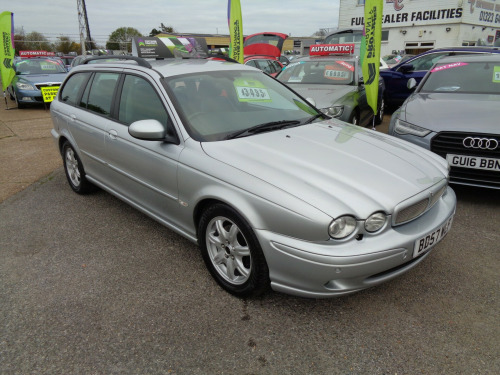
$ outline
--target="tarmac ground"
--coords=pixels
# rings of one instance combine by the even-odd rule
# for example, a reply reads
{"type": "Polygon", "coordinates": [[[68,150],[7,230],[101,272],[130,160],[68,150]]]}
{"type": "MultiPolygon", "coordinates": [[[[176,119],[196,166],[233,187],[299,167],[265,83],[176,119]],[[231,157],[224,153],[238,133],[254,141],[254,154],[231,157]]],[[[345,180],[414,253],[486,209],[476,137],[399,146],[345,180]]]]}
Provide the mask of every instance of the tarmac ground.
{"type": "Polygon", "coordinates": [[[73,193],[66,180],[60,156],[50,135],[51,123],[49,111],[39,108],[6,110],[3,99],[0,104],[0,374],[278,374],[282,375],[321,374],[428,374],[500,374],[500,327],[499,323],[500,265],[500,197],[497,191],[457,187],[458,205],[453,225],[447,236],[417,268],[383,285],[344,297],[320,300],[298,298],[271,292],[257,299],[238,299],[223,291],[208,274],[197,247],[104,191],[84,196],[73,193]]]}

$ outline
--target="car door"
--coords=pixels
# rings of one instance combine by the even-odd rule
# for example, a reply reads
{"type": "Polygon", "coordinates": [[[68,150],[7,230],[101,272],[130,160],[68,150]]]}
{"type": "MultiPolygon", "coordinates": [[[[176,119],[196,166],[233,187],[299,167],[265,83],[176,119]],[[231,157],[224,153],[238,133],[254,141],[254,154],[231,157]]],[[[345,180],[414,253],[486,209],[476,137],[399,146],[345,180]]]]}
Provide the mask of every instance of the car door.
{"type": "Polygon", "coordinates": [[[63,121],[69,134],[65,134],[77,150],[88,177],[103,181],[108,177],[107,166],[104,155],[104,143],[105,131],[108,123],[113,121],[111,117],[113,98],[120,74],[112,72],[100,72],[93,74],[89,72],[83,72],[72,75],[61,90],[59,100],[62,104],[54,103],[56,116],[63,121]]]}
{"type": "Polygon", "coordinates": [[[158,120],[172,134],[176,134],[171,118],[164,102],[160,87],[145,77],[132,74],[124,74],[121,83],[121,93],[117,101],[116,121],[108,123],[105,136],[106,159],[109,164],[110,172],[112,179],[109,183],[109,187],[128,202],[141,209],[150,213],[168,223],[175,222],[176,213],[179,209],[177,183],[177,175],[178,159],[183,147],[181,143],[177,144],[160,141],[140,140],[131,136],[128,131],[129,125],[136,121],[150,119],[158,120]]]}

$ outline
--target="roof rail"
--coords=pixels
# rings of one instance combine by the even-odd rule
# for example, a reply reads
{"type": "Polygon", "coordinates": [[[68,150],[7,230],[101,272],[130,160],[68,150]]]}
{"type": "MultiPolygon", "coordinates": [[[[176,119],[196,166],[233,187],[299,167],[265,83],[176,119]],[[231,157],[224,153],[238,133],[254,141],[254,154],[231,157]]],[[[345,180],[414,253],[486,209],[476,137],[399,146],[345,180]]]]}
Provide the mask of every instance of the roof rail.
{"type": "Polygon", "coordinates": [[[135,56],[123,55],[116,56],[112,55],[102,55],[100,56],[96,56],[85,59],[82,63],[83,64],[88,64],[89,61],[100,60],[107,60],[111,59],[122,60],[131,60],[136,61],[138,65],[143,67],[150,68],[151,70],[152,67],[150,63],[144,59],[140,57],[135,56]]]}

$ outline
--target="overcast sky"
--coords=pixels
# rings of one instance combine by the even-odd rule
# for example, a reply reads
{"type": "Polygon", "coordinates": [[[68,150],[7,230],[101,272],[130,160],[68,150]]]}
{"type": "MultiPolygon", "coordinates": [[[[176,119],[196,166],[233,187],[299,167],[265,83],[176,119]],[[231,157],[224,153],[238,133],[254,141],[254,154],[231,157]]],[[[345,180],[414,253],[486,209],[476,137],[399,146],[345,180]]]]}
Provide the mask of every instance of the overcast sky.
{"type": "MultiPolygon", "coordinates": [[[[104,44],[111,33],[119,27],[132,27],[147,36],[153,28],[159,29],[160,23],[173,27],[178,32],[183,33],[228,34],[227,13],[228,0],[85,0],[91,35],[98,44],[104,44]]],[[[245,35],[266,31],[282,32],[294,36],[309,36],[322,28],[335,28],[338,24],[339,0],[241,0],[243,20],[243,31],[245,35]]],[[[25,33],[36,31],[42,33],[52,42],[59,35],[68,36],[79,43],[79,25],[77,9],[77,0],[16,0],[12,1],[0,0],[0,12],[9,11],[14,12],[14,25],[16,30],[23,28],[25,33]]]]}

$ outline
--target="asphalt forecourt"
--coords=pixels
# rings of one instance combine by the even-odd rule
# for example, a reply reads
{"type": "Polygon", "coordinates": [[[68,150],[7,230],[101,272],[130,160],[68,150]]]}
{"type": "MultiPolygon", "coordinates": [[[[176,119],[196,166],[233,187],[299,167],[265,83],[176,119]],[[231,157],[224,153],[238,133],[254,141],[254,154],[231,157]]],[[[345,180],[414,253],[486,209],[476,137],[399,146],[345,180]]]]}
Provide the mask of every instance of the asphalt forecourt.
{"type": "MultiPolygon", "coordinates": [[[[0,315],[0,374],[32,373],[45,374],[65,373],[128,374],[348,374],[497,374],[500,367],[498,311],[500,307],[498,286],[500,201],[498,191],[454,187],[459,200],[452,228],[427,258],[415,269],[385,284],[350,296],[320,300],[297,298],[271,292],[257,299],[237,299],[221,289],[209,275],[196,246],[103,191],[85,196],[75,195],[68,185],[62,168],[56,164],[51,170],[19,192],[9,195],[0,205],[0,276],[1,292],[0,315]]],[[[2,108],[2,125],[16,135],[1,138],[2,146],[15,141],[21,149],[29,140],[20,138],[22,126],[32,124],[44,128],[50,120],[43,108],[6,111],[2,108]],[[6,121],[5,112],[16,118],[6,121]]],[[[21,158],[25,153],[42,165],[46,154],[59,157],[55,149],[28,147],[14,157],[21,158]]],[[[20,163],[1,173],[14,173],[32,163],[20,163]]],[[[48,136],[41,130],[39,140],[48,136]]],[[[7,163],[3,152],[2,165],[7,163]]]]}

